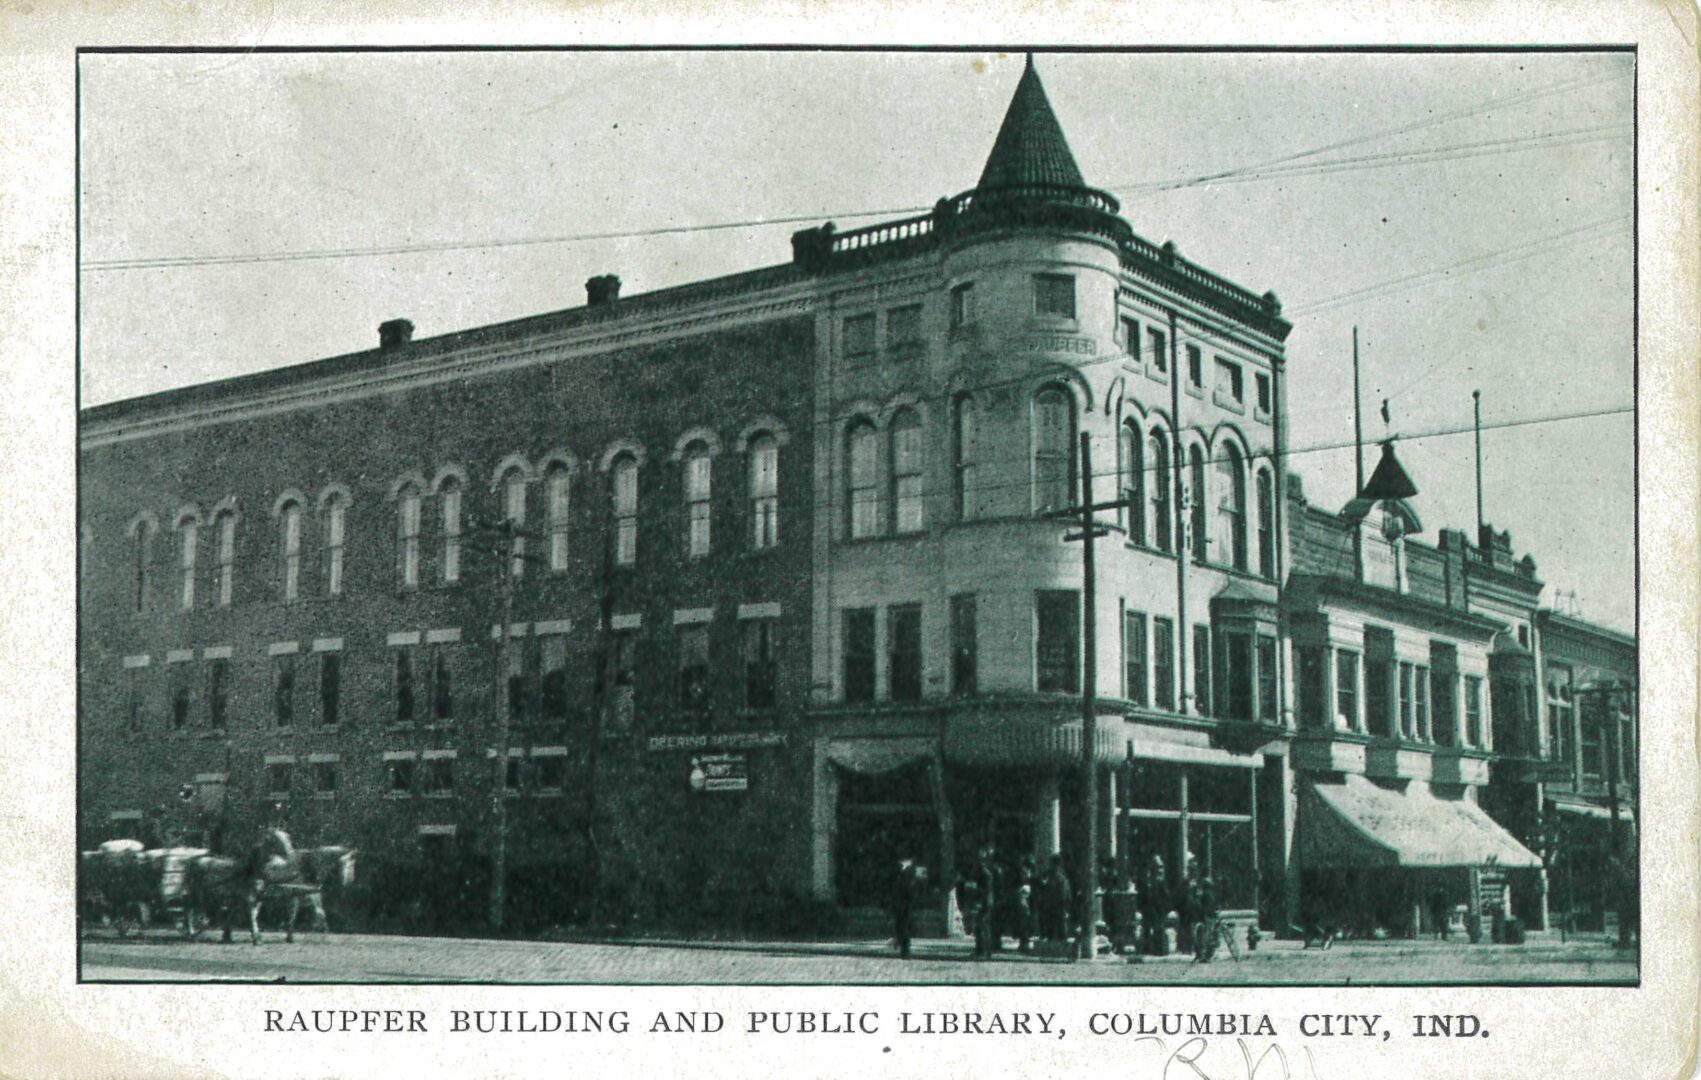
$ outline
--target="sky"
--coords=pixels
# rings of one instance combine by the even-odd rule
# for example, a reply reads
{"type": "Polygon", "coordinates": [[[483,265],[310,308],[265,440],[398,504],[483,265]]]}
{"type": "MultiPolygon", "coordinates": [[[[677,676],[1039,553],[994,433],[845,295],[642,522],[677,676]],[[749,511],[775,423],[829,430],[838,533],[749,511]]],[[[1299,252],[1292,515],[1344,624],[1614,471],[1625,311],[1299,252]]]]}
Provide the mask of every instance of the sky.
{"type": "MultiPolygon", "coordinates": [[[[909,212],[973,187],[1021,71],[1020,54],[804,52],[86,54],[80,58],[81,402],[85,406],[369,348],[383,319],[410,317],[419,337],[582,304],[586,277],[617,272],[629,294],[790,260],[790,232],[829,218],[846,228],[909,212]],[[122,262],[424,246],[437,250],[275,260],[127,266],[122,262]],[[737,227],[542,244],[539,239],[714,225],[737,227]]],[[[1633,57],[1627,53],[1243,53],[1239,52],[1038,53],[1035,63],[1087,182],[1117,195],[1134,230],[1257,292],[1276,291],[1295,327],[1288,341],[1291,464],[1312,503],[1335,509],[1353,495],[1352,335],[1359,329],[1368,471],[1388,434],[1418,487],[1425,534],[1476,526],[1471,390],[1482,391],[1484,516],[1536,559],[1550,600],[1619,630],[1634,628],[1634,526],[1633,57]]]]}

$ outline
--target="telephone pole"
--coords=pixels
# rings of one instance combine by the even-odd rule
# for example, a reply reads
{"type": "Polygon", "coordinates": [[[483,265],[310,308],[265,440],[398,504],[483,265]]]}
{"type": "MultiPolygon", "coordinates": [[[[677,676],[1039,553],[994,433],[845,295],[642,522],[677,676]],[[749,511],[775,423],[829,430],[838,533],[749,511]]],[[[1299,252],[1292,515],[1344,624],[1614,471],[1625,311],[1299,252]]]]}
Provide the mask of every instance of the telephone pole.
{"type": "Polygon", "coordinates": [[[501,598],[501,620],[496,632],[491,699],[495,762],[492,789],[492,843],[489,922],[492,932],[500,933],[505,922],[507,834],[506,790],[509,759],[509,709],[503,692],[508,665],[508,654],[514,595],[513,539],[516,533],[515,522],[506,518],[492,529],[506,542],[493,548],[501,598]]]}

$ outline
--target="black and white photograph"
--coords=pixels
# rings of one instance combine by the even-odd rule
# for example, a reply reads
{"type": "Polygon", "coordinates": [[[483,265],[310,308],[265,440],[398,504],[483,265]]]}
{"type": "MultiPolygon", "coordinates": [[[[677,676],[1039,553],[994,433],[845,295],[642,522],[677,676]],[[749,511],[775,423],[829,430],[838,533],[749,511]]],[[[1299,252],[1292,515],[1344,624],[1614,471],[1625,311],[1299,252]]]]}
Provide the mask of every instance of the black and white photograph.
{"type": "Polygon", "coordinates": [[[1639,0],[1594,5],[1095,2],[1052,8],[743,5],[438,7],[415,1],[383,10],[19,6],[0,14],[0,466],[14,502],[0,518],[9,742],[0,759],[0,1075],[30,1077],[627,1076],[1262,1078],[1684,1076],[1695,1060],[1701,817],[1696,365],[1701,101],[1696,12],[1639,0]]]}
{"type": "Polygon", "coordinates": [[[1085,51],[88,52],[80,56],[78,906],[83,980],[457,981],[575,983],[1635,984],[1639,951],[1633,50],[1085,51]]]}

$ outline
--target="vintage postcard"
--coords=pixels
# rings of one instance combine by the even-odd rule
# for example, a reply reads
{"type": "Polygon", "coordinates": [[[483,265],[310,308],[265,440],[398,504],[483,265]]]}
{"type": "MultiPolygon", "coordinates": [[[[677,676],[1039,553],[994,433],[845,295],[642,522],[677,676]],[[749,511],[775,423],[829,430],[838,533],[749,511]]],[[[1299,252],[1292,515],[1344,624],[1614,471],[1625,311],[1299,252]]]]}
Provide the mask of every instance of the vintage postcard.
{"type": "Polygon", "coordinates": [[[1018,17],[981,40],[853,41],[796,23],[741,41],[551,21],[532,29],[233,21],[216,32],[70,20],[15,68],[37,124],[16,141],[10,233],[60,261],[11,290],[11,489],[52,488],[13,519],[7,639],[34,667],[6,797],[24,838],[3,962],[7,1075],[360,1075],[394,1069],[522,1076],[548,1069],[841,1076],[1112,1070],[1132,1076],[1683,1076],[1693,1067],[1696,986],[1695,535],[1695,13],[1629,4],[1495,19],[1413,4],[1401,31],[1327,17],[1302,36],[1261,8],[1192,28],[1105,6],[1071,35],[1018,17]]]}

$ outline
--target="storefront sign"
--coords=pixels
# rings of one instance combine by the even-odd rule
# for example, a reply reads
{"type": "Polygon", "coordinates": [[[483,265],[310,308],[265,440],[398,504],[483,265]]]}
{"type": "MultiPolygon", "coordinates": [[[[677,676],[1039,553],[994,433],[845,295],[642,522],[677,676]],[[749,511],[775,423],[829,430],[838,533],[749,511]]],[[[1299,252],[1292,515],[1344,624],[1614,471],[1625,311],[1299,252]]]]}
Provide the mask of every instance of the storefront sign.
{"type": "Polygon", "coordinates": [[[710,792],[746,791],[748,787],[747,757],[741,753],[696,755],[692,759],[688,782],[693,791],[710,792]]]}
{"type": "Polygon", "coordinates": [[[1030,336],[1026,340],[1027,350],[1034,352],[1058,352],[1089,356],[1096,355],[1096,343],[1092,338],[1047,334],[1030,336]]]}
{"type": "Polygon", "coordinates": [[[650,736],[647,740],[647,749],[651,751],[684,750],[742,750],[785,746],[788,742],[789,734],[781,732],[724,732],[708,734],[663,734],[650,736]]]}

